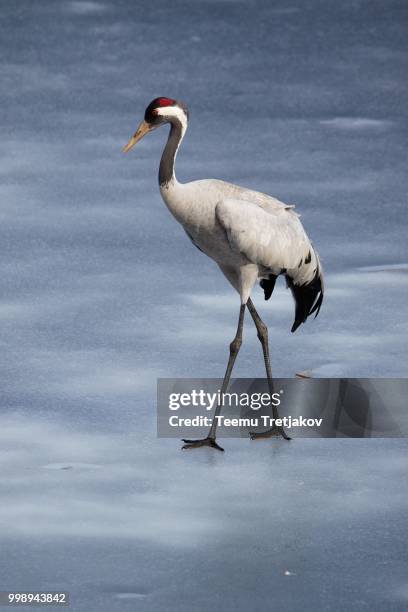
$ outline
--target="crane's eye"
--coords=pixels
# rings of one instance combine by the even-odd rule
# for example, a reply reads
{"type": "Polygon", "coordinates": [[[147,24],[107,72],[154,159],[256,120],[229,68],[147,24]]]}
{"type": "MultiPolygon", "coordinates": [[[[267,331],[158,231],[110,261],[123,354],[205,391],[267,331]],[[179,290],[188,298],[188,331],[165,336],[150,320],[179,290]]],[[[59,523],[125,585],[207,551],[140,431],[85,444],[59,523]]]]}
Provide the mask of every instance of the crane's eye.
{"type": "Polygon", "coordinates": [[[157,125],[163,122],[164,119],[161,115],[160,117],[159,108],[151,108],[145,115],[145,120],[151,124],[156,125],[157,125]]]}

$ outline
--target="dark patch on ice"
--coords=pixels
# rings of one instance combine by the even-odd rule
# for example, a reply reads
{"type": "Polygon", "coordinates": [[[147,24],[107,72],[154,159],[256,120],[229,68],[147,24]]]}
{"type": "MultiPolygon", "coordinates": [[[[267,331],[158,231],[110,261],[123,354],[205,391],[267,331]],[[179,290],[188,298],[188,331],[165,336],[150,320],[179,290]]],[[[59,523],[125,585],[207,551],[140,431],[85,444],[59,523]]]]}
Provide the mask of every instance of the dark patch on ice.
{"type": "Polygon", "coordinates": [[[88,470],[99,469],[103,467],[102,465],[96,464],[76,462],[76,463],[65,464],[63,463],[52,463],[41,466],[45,469],[54,470],[68,470],[72,469],[83,470],[88,470]]]}

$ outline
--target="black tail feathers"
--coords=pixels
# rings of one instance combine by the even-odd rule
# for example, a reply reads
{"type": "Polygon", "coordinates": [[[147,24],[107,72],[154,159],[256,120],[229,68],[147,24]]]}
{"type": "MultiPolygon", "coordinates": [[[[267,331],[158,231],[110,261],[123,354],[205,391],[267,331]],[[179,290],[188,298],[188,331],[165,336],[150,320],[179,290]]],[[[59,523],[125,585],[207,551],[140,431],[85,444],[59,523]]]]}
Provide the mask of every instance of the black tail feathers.
{"type": "MultiPolygon", "coordinates": [[[[323,301],[324,290],[321,271],[318,266],[315,276],[309,283],[302,285],[296,285],[291,277],[287,274],[285,275],[287,286],[291,291],[295,301],[295,320],[291,329],[292,334],[303,323],[304,323],[309,316],[315,312],[315,317],[318,315],[323,301]]],[[[269,274],[268,278],[264,278],[259,282],[264,292],[265,301],[270,298],[274,289],[277,277],[277,275],[269,274]]],[[[283,269],[281,273],[283,274],[287,271],[283,269]]]]}
{"type": "Polygon", "coordinates": [[[319,314],[320,308],[322,304],[324,292],[321,274],[319,268],[318,268],[314,277],[311,282],[300,286],[295,284],[292,278],[286,275],[287,286],[291,291],[295,301],[295,320],[291,329],[291,332],[295,332],[298,327],[311,315],[316,311],[315,318],[319,314]]]}
{"type": "Polygon", "coordinates": [[[260,281],[260,285],[264,291],[264,296],[265,300],[268,300],[271,296],[274,289],[277,277],[276,275],[270,274],[269,274],[268,278],[263,279],[260,281]]]}

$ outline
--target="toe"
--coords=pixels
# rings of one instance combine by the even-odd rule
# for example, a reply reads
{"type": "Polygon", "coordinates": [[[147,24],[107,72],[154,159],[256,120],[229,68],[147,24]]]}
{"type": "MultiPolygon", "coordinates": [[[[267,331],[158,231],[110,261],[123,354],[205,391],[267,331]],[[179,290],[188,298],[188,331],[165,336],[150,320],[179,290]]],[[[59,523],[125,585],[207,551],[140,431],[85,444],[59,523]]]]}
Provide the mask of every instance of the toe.
{"type": "Polygon", "coordinates": [[[222,452],[224,452],[224,448],[220,447],[215,441],[216,440],[212,440],[210,443],[211,446],[216,449],[222,452]]]}

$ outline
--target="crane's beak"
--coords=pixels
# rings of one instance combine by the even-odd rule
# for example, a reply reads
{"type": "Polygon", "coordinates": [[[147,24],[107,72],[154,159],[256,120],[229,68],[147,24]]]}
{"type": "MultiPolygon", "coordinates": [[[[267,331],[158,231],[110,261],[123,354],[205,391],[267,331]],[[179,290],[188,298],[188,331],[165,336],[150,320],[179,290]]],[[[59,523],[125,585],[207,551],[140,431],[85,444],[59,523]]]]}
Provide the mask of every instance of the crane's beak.
{"type": "Polygon", "coordinates": [[[147,133],[153,129],[153,126],[149,125],[144,119],[138,127],[135,133],[130,139],[128,143],[122,148],[122,152],[126,153],[136,145],[147,133]]]}

